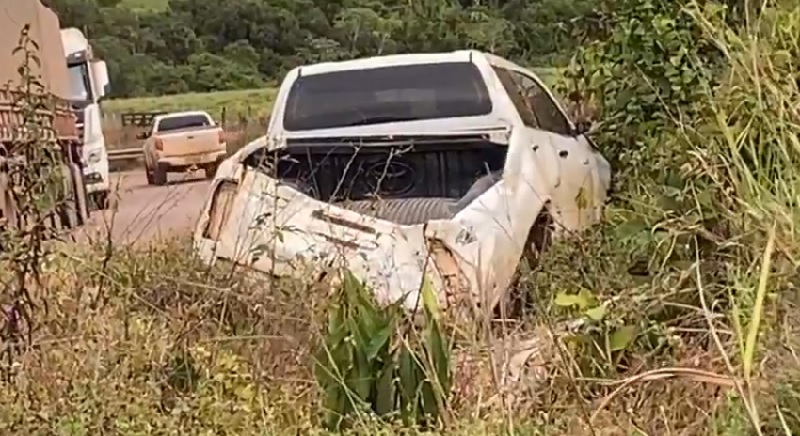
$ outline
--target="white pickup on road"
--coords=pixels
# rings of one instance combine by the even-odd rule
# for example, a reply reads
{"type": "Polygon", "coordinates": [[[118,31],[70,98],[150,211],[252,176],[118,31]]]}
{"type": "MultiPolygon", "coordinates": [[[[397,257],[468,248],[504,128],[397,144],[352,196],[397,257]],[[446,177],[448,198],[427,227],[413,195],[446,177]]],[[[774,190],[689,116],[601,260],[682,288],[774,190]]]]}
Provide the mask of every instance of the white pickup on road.
{"type": "Polygon", "coordinates": [[[167,173],[172,172],[179,172],[195,168],[203,168],[207,178],[213,178],[218,165],[225,157],[227,149],[222,128],[217,125],[208,113],[201,111],[192,111],[160,115],[154,118],[152,130],[140,136],[144,140],[143,149],[148,184],[163,185],[167,182],[167,173]]]}
{"type": "Polygon", "coordinates": [[[521,258],[535,258],[550,234],[581,229],[600,220],[611,178],[611,167],[574,123],[535,73],[497,56],[477,51],[459,51],[447,53],[391,55],[299,67],[288,73],[279,89],[266,135],[245,147],[220,164],[194,234],[195,250],[206,262],[228,261],[276,276],[289,275],[310,280],[337,280],[343,267],[367,284],[383,304],[402,301],[409,310],[417,306],[422,284],[427,281],[437,291],[442,305],[458,310],[495,309],[512,301],[521,258]]]}

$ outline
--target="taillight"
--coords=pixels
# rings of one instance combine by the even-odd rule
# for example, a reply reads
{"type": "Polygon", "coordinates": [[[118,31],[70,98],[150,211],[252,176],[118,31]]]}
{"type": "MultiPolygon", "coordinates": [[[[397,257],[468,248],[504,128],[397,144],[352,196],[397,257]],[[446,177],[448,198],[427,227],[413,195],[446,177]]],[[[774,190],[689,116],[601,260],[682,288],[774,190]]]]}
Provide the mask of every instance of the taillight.
{"type": "Polygon", "coordinates": [[[155,148],[160,151],[163,151],[163,140],[161,139],[156,139],[155,142],[155,148]]]}
{"type": "Polygon", "coordinates": [[[220,130],[219,132],[218,130],[218,143],[220,144],[224,144],[224,132],[220,130]]]}

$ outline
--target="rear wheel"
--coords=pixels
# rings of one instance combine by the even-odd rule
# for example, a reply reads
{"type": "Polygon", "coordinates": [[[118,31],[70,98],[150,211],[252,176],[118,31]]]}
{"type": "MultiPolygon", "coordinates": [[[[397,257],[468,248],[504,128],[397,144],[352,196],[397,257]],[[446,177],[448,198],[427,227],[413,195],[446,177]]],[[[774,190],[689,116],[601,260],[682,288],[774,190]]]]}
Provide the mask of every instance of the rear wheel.
{"type": "Polygon", "coordinates": [[[166,166],[155,164],[152,170],[152,184],[159,186],[164,186],[167,182],[167,175],[166,166]]]}
{"type": "Polygon", "coordinates": [[[344,208],[402,225],[410,225],[421,224],[434,219],[447,219],[452,218],[454,201],[447,198],[407,198],[405,199],[382,199],[353,201],[341,204],[344,208]]]}
{"type": "Polygon", "coordinates": [[[208,164],[203,167],[204,172],[206,180],[207,179],[213,179],[215,176],[219,165],[217,162],[213,162],[215,163],[208,164]]]}
{"type": "Polygon", "coordinates": [[[540,214],[530,231],[526,240],[521,258],[510,284],[502,301],[494,310],[496,318],[520,320],[533,309],[534,303],[531,292],[525,284],[523,278],[524,274],[534,271],[538,268],[542,254],[550,247],[552,240],[553,220],[546,208],[540,214]]]}
{"type": "Polygon", "coordinates": [[[148,185],[153,185],[154,183],[152,171],[146,164],[145,168],[145,172],[146,178],[148,185]]]}

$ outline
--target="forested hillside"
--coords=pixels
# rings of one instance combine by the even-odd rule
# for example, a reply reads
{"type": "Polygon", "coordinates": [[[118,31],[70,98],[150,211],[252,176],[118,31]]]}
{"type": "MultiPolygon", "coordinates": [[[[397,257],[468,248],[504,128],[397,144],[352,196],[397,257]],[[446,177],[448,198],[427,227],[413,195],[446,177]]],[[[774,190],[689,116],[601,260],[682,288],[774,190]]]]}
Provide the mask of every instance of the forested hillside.
{"type": "Polygon", "coordinates": [[[63,26],[75,26],[84,29],[100,53],[107,59],[112,77],[114,98],[251,88],[274,81],[290,68],[303,63],[340,59],[379,53],[450,50],[465,48],[483,49],[507,56],[527,65],[557,65],[565,62],[581,42],[574,29],[590,30],[598,0],[383,0],[143,0],[45,0],[58,11],[63,26]]]}

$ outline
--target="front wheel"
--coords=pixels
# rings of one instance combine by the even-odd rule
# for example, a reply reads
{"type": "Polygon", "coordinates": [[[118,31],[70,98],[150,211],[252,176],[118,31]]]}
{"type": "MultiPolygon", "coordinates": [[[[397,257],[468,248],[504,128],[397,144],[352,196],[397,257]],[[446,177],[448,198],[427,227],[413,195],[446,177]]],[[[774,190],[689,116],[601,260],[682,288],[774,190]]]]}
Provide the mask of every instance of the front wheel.
{"type": "Polygon", "coordinates": [[[61,162],[60,167],[61,180],[63,188],[62,195],[56,205],[55,215],[58,221],[57,226],[63,229],[73,229],[81,225],[80,212],[80,205],[76,188],[77,182],[69,164],[61,162]]]}
{"type": "Polygon", "coordinates": [[[81,166],[76,163],[71,163],[70,168],[74,176],[76,208],[78,213],[79,225],[84,225],[89,222],[90,216],[90,203],[89,196],[81,166]]]}
{"type": "Polygon", "coordinates": [[[100,192],[95,192],[90,195],[93,207],[96,210],[105,210],[109,208],[109,191],[98,191],[100,192]]]}
{"type": "Polygon", "coordinates": [[[523,283],[522,277],[525,272],[536,270],[540,263],[541,257],[550,246],[552,242],[553,221],[548,211],[544,210],[540,214],[530,231],[526,240],[523,252],[512,280],[501,303],[495,309],[495,317],[502,319],[509,319],[520,320],[535,306],[530,290],[523,283]],[[522,267],[527,264],[525,271],[522,267]]]}

